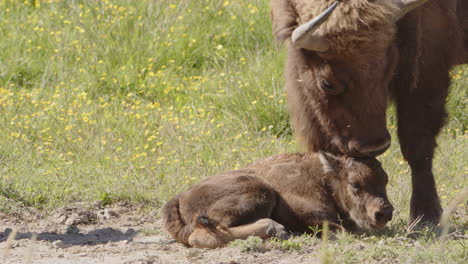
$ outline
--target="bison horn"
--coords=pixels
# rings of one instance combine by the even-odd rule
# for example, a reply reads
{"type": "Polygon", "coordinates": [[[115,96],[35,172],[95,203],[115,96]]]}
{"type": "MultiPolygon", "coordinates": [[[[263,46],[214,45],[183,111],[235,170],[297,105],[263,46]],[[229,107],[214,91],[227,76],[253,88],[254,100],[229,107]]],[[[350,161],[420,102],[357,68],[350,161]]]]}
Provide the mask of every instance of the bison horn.
{"type": "Polygon", "coordinates": [[[334,10],[341,1],[336,1],[321,14],[295,29],[292,34],[292,43],[298,47],[310,50],[321,52],[328,50],[329,46],[327,41],[322,37],[313,35],[314,30],[318,28],[325,20],[334,10]]]}
{"type": "Polygon", "coordinates": [[[407,13],[417,7],[427,2],[429,0],[394,0],[395,4],[400,8],[400,10],[396,16],[396,20],[400,19],[402,17],[407,13]]]}

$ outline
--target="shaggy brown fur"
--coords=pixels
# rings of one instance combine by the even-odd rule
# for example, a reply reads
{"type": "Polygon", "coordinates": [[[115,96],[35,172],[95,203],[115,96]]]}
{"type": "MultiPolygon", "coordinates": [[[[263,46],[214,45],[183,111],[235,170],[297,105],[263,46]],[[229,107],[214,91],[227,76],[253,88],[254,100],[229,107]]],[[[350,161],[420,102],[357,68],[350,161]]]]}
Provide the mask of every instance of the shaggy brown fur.
{"type": "MultiPolygon", "coordinates": [[[[425,4],[411,11],[396,22],[398,8],[389,0],[343,0],[328,19],[313,33],[325,38],[331,49],[322,53],[305,50],[289,45],[286,78],[287,93],[291,116],[296,135],[308,151],[322,150],[353,156],[376,156],[384,152],[389,146],[390,138],[386,125],[386,112],[388,101],[393,98],[397,106],[399,128],[398,133],[403,154],[412,169],[413,189],[411,204],[411,220],[423,215],[423,221],[438,222],[442,210],[436,191],[432,169],[432,162],[435,138],[443,124],[446,113],[444,106],[450,81],[448,73],[453,64],[468,63],[468,0],[430,0],[425,4]]],[[[293,30],[328,7],[335,0],[271,0],[273,31],[277,38],[290,44],[290,37],[293,30]]]]}
{"type": "Polygon", "coordinates": [[[387,198],[386,192],[387,176],[376,159],[371,158],[357,159],[338,157],[323,153],[315,154],[284,154],[271,157],[253,164],[246,168],[210,177],[170,200],[163,210],[163,221],[168,232],[178,241],[190,246],[213,248],[222,246],[235,239],[244,239],[252,235],[264,238],[275,236],[282,238],[288,237],[288,231],[299,232],[311,231],[310,227],[320,225],[325,221],[330,221],[333,229],[341,229],[340,223],[349,230],[359,227],[369,230],[382,228],[391,218],[393,208],[387,198]]]}

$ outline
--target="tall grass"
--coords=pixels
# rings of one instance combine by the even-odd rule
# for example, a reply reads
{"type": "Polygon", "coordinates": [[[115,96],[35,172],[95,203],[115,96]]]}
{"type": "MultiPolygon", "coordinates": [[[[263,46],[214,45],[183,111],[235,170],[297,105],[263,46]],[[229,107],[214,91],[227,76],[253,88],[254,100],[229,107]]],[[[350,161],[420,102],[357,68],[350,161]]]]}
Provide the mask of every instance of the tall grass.
{"type": "Polygon", "coordinates": [[[231,2],[197,1],[41,1],[39,7],[32,1],[0,1],[0,33],[5,37],[0,40],[0,122],[1,206],[5,211],[21,205],[51,208],[74,201],[88,201],[99,199],[126,200],[157,205],[199,179],[219,171],[235,168],[255,159],[293,147],[285,105],[281,77],[283,58],[275,49],[268,30],[267,7],[263,1],[231,2]]]}

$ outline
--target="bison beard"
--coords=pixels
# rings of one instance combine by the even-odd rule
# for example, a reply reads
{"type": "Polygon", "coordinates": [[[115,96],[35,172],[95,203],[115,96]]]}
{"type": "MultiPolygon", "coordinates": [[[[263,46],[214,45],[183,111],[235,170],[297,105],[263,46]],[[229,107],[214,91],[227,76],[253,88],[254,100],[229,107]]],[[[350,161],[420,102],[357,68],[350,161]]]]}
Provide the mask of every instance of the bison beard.
{"type": "Polygon", "coordinates": [[[389,147],[390,137],[386,127],[386,110],[388,101],[392,100],[396,105],[398,118],[398,134],[403,155],[411,168],[413,189],[411,198],[410,221],[422,216],[422,221],[437,223],[442,212],[432,171],[432,161],[436,144],[435,138],[443,125],[446,116],[445,101],[450,83],[449,71],[452,66],[468,62],[468,0],[378,0],[374,1],[360,0],[337,1],[331,0],[271,0],[273,31],[277,39],[288,43],[288,54],[286,74],[286,87],[292,121],[296,136],[308,151],[323,150],[355,157],[364,156],[376,156],[382,153],[389,147]]]}

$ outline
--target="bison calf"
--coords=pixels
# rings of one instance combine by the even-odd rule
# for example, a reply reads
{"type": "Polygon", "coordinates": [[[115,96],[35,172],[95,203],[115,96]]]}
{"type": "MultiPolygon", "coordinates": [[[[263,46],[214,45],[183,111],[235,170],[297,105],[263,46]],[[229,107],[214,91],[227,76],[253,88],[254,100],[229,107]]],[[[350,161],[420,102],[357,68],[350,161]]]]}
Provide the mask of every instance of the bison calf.
{"type": "Polygon", "coordinates": [[[208,178],[170,200],[163,209],[163,219],[166,230],[178,241],[194,247],[214,248],[223,246],[234,239],[244,239],[252,235],[267,238],[275,236],[285,240],[290,232],[309,232],[311,227],[319,225],[328,220],[334,229],[341,228],[340,224],[346,229],[362,228],[368,230],[381,229],[392,217],[393,208],[387,198],[385,187],[389,178],[375,158],[364,158],[356,159],[344,157],[336,157],[323,152],[306,154],[284,154],[273,156],[257,162],[243,169],[228,172],[208,178]]]}

